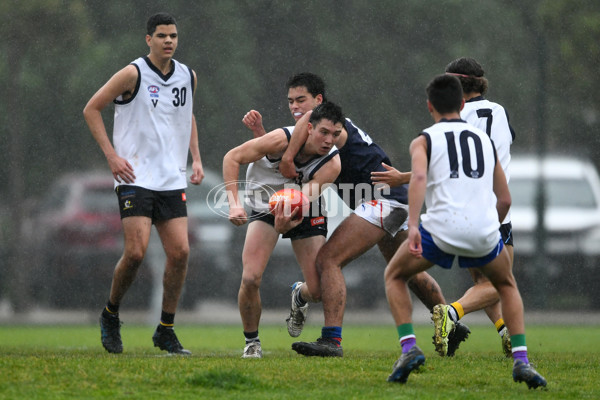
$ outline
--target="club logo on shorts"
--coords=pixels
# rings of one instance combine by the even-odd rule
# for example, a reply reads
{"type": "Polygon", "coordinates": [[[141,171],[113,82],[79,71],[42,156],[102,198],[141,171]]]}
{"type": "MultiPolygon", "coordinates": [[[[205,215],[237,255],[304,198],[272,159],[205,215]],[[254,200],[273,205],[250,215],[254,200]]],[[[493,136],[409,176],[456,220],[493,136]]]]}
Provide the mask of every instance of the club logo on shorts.
{"type": "Polygon", "coordinates": [[[310,220],[311,226],[322,225],[325,223],[325,217],[321,216],[313,218],[310,220]]]}
{"type": "Polygon", "coordinates": [[[130,200],[126,200],[124,203],[123,211],[124,210],[125,210],[133,208],[133,206],[130,200]]]}
{"type": "Polygon", "coordinates": [[[183,203],[184,202],[186,202],[186,193],[182,193],[181,195],[183,203]]]}

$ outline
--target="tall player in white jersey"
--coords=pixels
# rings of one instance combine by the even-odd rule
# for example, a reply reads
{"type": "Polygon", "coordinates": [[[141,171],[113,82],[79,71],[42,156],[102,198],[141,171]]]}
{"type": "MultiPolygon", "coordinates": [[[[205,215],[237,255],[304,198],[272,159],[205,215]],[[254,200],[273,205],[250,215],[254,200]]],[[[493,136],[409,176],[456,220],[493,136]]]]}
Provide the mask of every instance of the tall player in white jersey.
{"type": "MultiPolygon", "coordinates": [[[[230,222],[238,226],[250,221],[247,231],[242,255],[243,271],[238,297],[238,302],[246,343],[242,358],[262,358],[262,347],[258,332],[261,313],[260,284],[269,259],[281,233],[290,240],[305,280],[296,286],[298,290],[304,286],[305,293],[304,301],[320,302],[321,291],[315,264],[316,255],[325,242],[327,234],[327,220],[322,208],[320,195],[327,184],[333,183],[341,171],[341,162],[335,145],[343,129],[344,118],[340,107],[328,101],[316,107],[311,114],[306,114],[298,123],[305,124],[308,118],[309,137],[305,145],[294,160],[294,166],[301,176],[297,179],[285,178],[279,170],[282,155],[287,148],[295,127],[278,129],[248,141],[228,152],[223,160],[223,175],[228,193],[230,222]],[[292,221],[289,215],[283,215],[283,208],[276,209],[274,215],[269,213],[269,198],[275,191],[291,186],[300,186],[311,202],[310,212],[298,221],[292,221]],[[247,197],[252,214],[248,216],[238,195],[237,183],[240,165],[250,164],[246,177],[246,190],[251,191],[247,197]]],[[[300,324],[288,319],[288,330],[291,336],[299,336],[304,323],[308,306],[306,303],[299,312],[300,324]]]]}
{"type": "MultiPolygon", "coordinates": [[[[491,138],[495,145],[498,159],[503,169],[508,182],[510,178],[509,171],[509,165],[511,158],[510,147],[515,137],[515,133],[509,122],[508,114],[502,106],[488,100],[483,97],[488,88],[488,82],[484,75],[484,70],[475,59],[462,57],[452,61],[446,68],[446,73],[457,76],[462,86],[465,105],[461,113],[462,119],[484,131],[491,138]]],[[[436,327],[435,335],[440,337],[447,333],[452,332],[452,326],[466,314],[483,309],[494,324],[502,340],[502,349],[507,357],[511,356],[510,336],[503,319],[497,291],[485,276],[475,269],[470,270],[475,285],[471,288],[458,300],[448,305],[439,305],[434,308],[434,320],[436,327]]],[[[513,265],[513,244],[512,227],[509,210],[500,227],[502,238],[513,265]]],[[[454,350],[449,342],[447,355],[454,355],[454,350]]],[[[444,355],[444,347],[439,354],[444,355]]]]}
{"type": "Polygon", "coordinates": [[[193,95],[196,85],[195,71],[172,59],[178,43],[176,20],[170,14],[160,13],[148,18],[146,41],[150,51],[148,55],[137,59],[114,75],[89,101],[84,110],[84,116],[92,134],[105,155],[114,178],[124,234],[124,251],[115,268],[108,302],[100,317],[101,339],[104,348],[111,353],[122,353],[123,347],[120,332],[119,307],[128,289],[134,281],[147,249],[153,223],[155,225],[166,254],[166,262],[163,280],[163,297],[161,318],[152,339],[155,346],[174,354],[189,355],[189,351],[183,348],[173,329],[176,310],[185,279],[189,252],[187,215],[185,194],[188,151],[191,155],[193,171],[189,182],[200,185],[204,175],[199,151],[197,128],[193,112],[193,95]],[[109,139],[101,113],[111,101],[115,104],[113,143],[109,139]]]}
{"type": "Polygon", "coordinates": [[[464,104],[461,85],[458,79],[451,75],[439,75],[427,85],[427,107],[436,123],[423,131],[410,145],[412,172],[409,189],[408,239],[401,246],[387,266],[385,273],[386,292],[402,348],[402,354],[394,365],[388,381],[405,383],[410,373],[425,362],[424,354],[417,345],[411,319],[412,307],[407,281],[415,274],[427,270],[435,264],[450,269],[457,256],[460,268],[477,268],[488,277],[500,295],[503,314],[512,337],[513,379],[518,382],[524,381],[530,387],[546,386],[546,380],[529,365],[526,343],[523,304],[511,268],[510,259],[498,230],[510,207],[511,198],[501,164],[497,160],[494,145],[486,133],[461,120],[459,113],[464,104]],[[427,212],[418,220],[424,202],[427,212]]]}

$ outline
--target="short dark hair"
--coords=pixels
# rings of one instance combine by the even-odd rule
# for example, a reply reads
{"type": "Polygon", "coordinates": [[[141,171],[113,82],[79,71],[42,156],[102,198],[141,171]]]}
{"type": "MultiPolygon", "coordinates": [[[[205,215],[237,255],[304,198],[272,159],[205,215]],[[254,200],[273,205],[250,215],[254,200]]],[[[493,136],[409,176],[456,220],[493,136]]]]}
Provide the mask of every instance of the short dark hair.
{"type": "Polygon", "coordinates": [[[461,84],[458,78],[453,75],[443,74],[435,77],[427,86],[426,90],[428,99],[438,113],[445,114],[455,112],[460,112],[463,96],[461,84]]]}
{"type": "Polygon", "coordinates": [[[453,61],[447,65],[445,70],[447,73],[456,75],[460,80],[464,93],[481,93],[482,95],[486,93],[488,88],[488,80],[484,76],[484,70],[480,64],[475,59],[466,57],[462,57],[453,61]]]}
{"type": "Polygon", "coordinates": [[[161,12],[151,16],[148,20],[146,25],[147,33],[148,35],[152,36],[155,31],[158,25],[177,25],[175,18],[171,15],[165,12],[161,12]]]}
{"type": "Polygon", "coordinates": [[[321,94],[323,98],[323,102],[327,101],[326,100],[325,93],[325,84],[322,78],[321,78],[315,74],[307,72],[302,72],[304,73],[299,73],[289,78],[286,84],[286,89],[288,90],[291,88],[302,87],[306,87],[307,91],[314,97],[321,94]]]}
{"type": "Polygon", "coordinates": [[[340,123],[344,126],[345,119],[341,107],[337,105],[332,102],[325,102],[320,104],[314,108],[310,117],[309,122],[314,126],[319,123],[323,119],[330,120],[333,124],[340,123]]]}

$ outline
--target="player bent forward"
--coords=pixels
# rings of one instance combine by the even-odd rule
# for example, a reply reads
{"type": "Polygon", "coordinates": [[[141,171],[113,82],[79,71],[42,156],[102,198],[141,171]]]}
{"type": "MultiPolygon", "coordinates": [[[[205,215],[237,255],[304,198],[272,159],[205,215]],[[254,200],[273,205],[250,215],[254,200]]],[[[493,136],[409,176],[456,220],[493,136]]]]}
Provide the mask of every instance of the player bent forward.
{"type": "Polygon", "coordinates": [[[511,267],[510,259],[501,239],[498,229],[510,206],[511,198],[502,168],[496,157],[494,146],[486,133],[462,121],[459,113],[464,104],[460,82],[455,76],[443,75],[433,79],[427,87],[428,109],[436,123],[423,131],[411,144],[412,175],[409,188],[408,240],[403,243],[386,268],[385,275],[386,293],[402,347],[402,355],[394,365],[388,381],[405,383],[410,373],[425,362],[425,356],[417,344],[411,320],[412,308],[407,282],[414,274],[424,271],[436,264],[449,269],[457,255],[460,267],[477,268],[488,277],[500,295],[503,315],[511,335],[513,366],[513,379],[518,382],[525,381],[529,388],[546,387],[546,380],[528,363],[523,305],[511,267]],[[419,214],[425,200],[426,210],[419,226],[419,214]]]}
{"type": "Polygon", "coordinates": [[[314,302],[320,301],[320,286],[315,264],[317,252],[325,242],[327,233],[327,221],[319,198],[322,190],[336,179],[342,168],[335,143],[341,133],[344,120],[341,109],[333,103],[324,103],[301,119],[302,123],[309,117],[309,139],[295,159],[295,165],[301,176],[296,180],[283,177],[278,168],[281,156],[287,147],[294,127],[277,129],[261,137],[250,140],[227,153],[223,162],[223,175],[229,195],[229,221],[238,226],[250,221],[246,235],[242,256],[243,268],[242,279],[238,296],[238,302],[246,344],[242,358],[262,358],[262,348],[258,333],[261,312],[260,285],[267,264],[281,232],[284,238],[290,238],[308,289],[309,297],[303,300],[314,302]],[[288,185],[302,185],[302,190],[311,202],[310,213],[298,221],[292,221],[299,208],[290,215],[284,215],[283,204],[276,209],[274,215],[269,212],[269,196],[288,185]],[[241,164],[248,164],[246,191],[250,192],[249,201],[252,214],[249,218],[238,196],[237,180],[241,164]]]}

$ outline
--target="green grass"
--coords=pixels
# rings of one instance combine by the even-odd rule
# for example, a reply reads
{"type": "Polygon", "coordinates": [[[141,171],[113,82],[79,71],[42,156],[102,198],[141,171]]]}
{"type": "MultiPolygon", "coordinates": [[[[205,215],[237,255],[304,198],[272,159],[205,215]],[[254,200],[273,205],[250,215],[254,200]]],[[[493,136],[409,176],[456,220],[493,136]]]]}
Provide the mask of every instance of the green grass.
{"type": "MultiPolygon", "coordinates": [[[[499,337],[491,326],[473,326],[471,337],[461,347],[454,358],[441,358],[435,354],[431,343],[432,327],[428,325],[416,326],[417,341],[427,356],[426,364],[403,385],[385,382],[400,351],[394,326],[346,326],[344,330],[344,359],[305,358],[291,351],[291,343],[297,340],[289,337],[284,326],[266,325],[259,329],[265,358],[258,360],[244,360],[240,358],[244,342],[240,326],[215,326],[177,325],[179,339],[194,353],[192,357],[169,357],[152,346],[151,337],[154,327],[125,325],[122,329],[125,351],[120,355],[110,355],[100,346],[98,326],[0,326],[0,399],[58,399],[67,398],[158,399],[167,396],[174,399],[405,399],[515,399],[530,398],[561,399],[595,399],[600,397],[600,342],[597,338],[599,326],[528,326],[527,337],[530,360],[548,381],[548,391],[528,390],[526,385],[512,382],[511,361],[502,356],[499,337]]],[[[312,341],[319,335],[319,326],[308,326],[300,339],[312,341]]]]}

